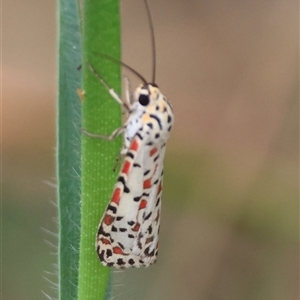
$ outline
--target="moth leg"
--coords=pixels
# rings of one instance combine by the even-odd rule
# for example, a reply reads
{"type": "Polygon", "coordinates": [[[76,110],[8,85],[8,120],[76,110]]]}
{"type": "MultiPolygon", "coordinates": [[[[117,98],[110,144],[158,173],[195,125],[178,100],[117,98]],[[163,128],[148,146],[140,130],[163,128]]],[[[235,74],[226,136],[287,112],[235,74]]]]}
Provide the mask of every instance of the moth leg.
{"type": "Polygon", "coordinates": [[[128,111],[126,112],[130,112],[130,106],[127,104],[129,103],[124,102],[119,95],[115,92],[113,88],[111,88],[107,82],[102,78],[98,72],[94,69],[90,63],[88,63],[89,68],[94,74],[97,78],[104,86],[107,89],[109,93],[112,97],[114,99],[128,111]]]}
{"type": "Polygon", "coordinates": [[[131,84],[129,78],[125,76],[124,78],[125,80],[125,88],[126,100],[129,107],[134,103],[134,99],[132,91],[131,84]]]}
{"type": "Polygon", "coordinates": [[[121,160],[123,156],[123,154],[121,154],[124,148],[121,150],[121,151],[116,157],[115,163],[113,168],[113,172],[116,172],[116,170],[118,166],[119,165],[121,160]]]}
{"type": "Polygon", "coordinates": [[[125,126],[115,129],[112,134],[108,136],[104,135],[100,135],[89,132],[84,129],[82,129],[82,133],[92,138],[95,138],[107,140],[113,140],[124,131],[126,127],[125,126]]]}

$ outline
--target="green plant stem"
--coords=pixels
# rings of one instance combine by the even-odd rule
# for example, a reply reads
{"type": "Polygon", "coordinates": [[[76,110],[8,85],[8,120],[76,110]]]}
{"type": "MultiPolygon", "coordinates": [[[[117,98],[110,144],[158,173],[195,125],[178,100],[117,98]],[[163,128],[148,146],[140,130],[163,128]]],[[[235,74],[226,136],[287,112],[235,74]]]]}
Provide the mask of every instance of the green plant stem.
{"type": "Polygon", "coordinates": [[[63,300],[72,299],[76,299],[77,295],[78,269],[80,229],[80,166],[81,106],[79,98],[75,90],[81,86],[81,73],[77,69],[81,64],[81,49],[80,42],[78,9],[76,0],[62,0],[58,2],[59,14],[59,48],[58,52],[59,62],[58,86],[57,123],[57,167],[59,227],[58,267],[59,281],[59,299],[63,300]]]}
{"type": "MultiPolygon", "coordinates": [[[[114,88],[116,92],[120,93],[120,66],[102,58],[98,53],[104,53],[118,59],[120,58],[120,27],[119,0],[86,0],[84,4],[83,21],[83,82],[84,98],[82,104],[82,118],[83,128],[91,133],[109,135],[117,128],[121,126],[121,114],[120,105],[110,96],[108,92],[88,67],[88,63],[114,88]]],[[[121,139],[111,142],[104,140],[92,138],[84,135],[82,139],[82,184],[81,229],[78,298],[80,300],[99,300],[104,299],[110,274],[109,268],[102,266],[95,251],[95,242],[98,225],[110,197],[117,174],[112,171],[117,156],[121,148],[121,139]]]]}

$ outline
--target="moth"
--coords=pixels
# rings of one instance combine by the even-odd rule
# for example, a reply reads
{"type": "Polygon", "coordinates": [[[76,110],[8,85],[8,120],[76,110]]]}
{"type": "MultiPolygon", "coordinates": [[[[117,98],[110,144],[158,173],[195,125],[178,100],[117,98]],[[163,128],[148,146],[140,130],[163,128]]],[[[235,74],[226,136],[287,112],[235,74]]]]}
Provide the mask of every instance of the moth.
{"type": "MultiPolygon", "coordinates": [[[[148,82],[143,76],[123,62],[119,62],[141,79],[142,83],[132,94],[128,78],[126,81],[126,99],[123,101],[95,70],[89,65],[91,70],[108,90],[110,94],[124,109],[129,117],[122,127],[115,130],[109,137],[101,136],[85,132],[89,136],[111,140],[123,133],[124,142],[121,153],[124,157],[120,172],[110,200],[99,225],[96,240],[96,251],[103,265],[120,269],[132,267],[148,267],[157,261],[160,222],[162,190],[163,180],[163,164],[167,142],[175,119],[171,105],[155,83],[155,67],[153,67],[153,74],[152,83],[148,82]]],[[[155,57],[154,36],[151,17],[147,1],[145,0],[152,36],[153,54],[153,66],[155,66],[155,57]]]]}

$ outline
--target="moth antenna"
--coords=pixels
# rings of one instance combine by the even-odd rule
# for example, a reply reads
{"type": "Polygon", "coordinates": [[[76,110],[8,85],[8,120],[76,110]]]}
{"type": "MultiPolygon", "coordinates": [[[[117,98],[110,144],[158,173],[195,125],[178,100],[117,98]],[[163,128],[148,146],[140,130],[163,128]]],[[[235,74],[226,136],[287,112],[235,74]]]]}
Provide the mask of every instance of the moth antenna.
{"type": "Polygon", "coordinates": [[[122,66],[126,68],[134,74],[139,78],[140,78],[145,85],[149,84],[148,83],[146,79],[138,72],[134,69],[125,63],[115,58],[103,53],[97,53],[97,54],[102,56],[111,61],[122,65],[122,66]]]}
{"type": "Polygon", "coordinates": [[[147,0],[144,0],[147,13],[148,18],[148,22],[150,30],[151,37],[152,51],[152,83],[155,84],[156,66],[156,51],[155,40],[154,29],[151,14],[149,6],[147,0]]]}

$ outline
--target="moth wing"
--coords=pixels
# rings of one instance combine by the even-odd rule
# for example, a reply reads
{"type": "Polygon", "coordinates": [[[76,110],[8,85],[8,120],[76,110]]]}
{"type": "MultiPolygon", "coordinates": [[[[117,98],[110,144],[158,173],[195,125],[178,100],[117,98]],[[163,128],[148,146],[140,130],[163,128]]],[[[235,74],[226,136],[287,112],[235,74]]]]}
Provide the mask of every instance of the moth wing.
{"type": "Polygon", "coordinates": [[[115,185],[113,195],[99,226],[97,237],[97,251],[100,259],[104,265],[113,266],[119,268],[147,266],[153,264],[156,260],[158,244],[158,237],[160,216],[163,162],[165,148],[158,143],[151,142],[149,135],[145,134],[146,131],[141,128],[133,139],[130,146],[127,154],[124,159],[117,183],[115,185]]]}

